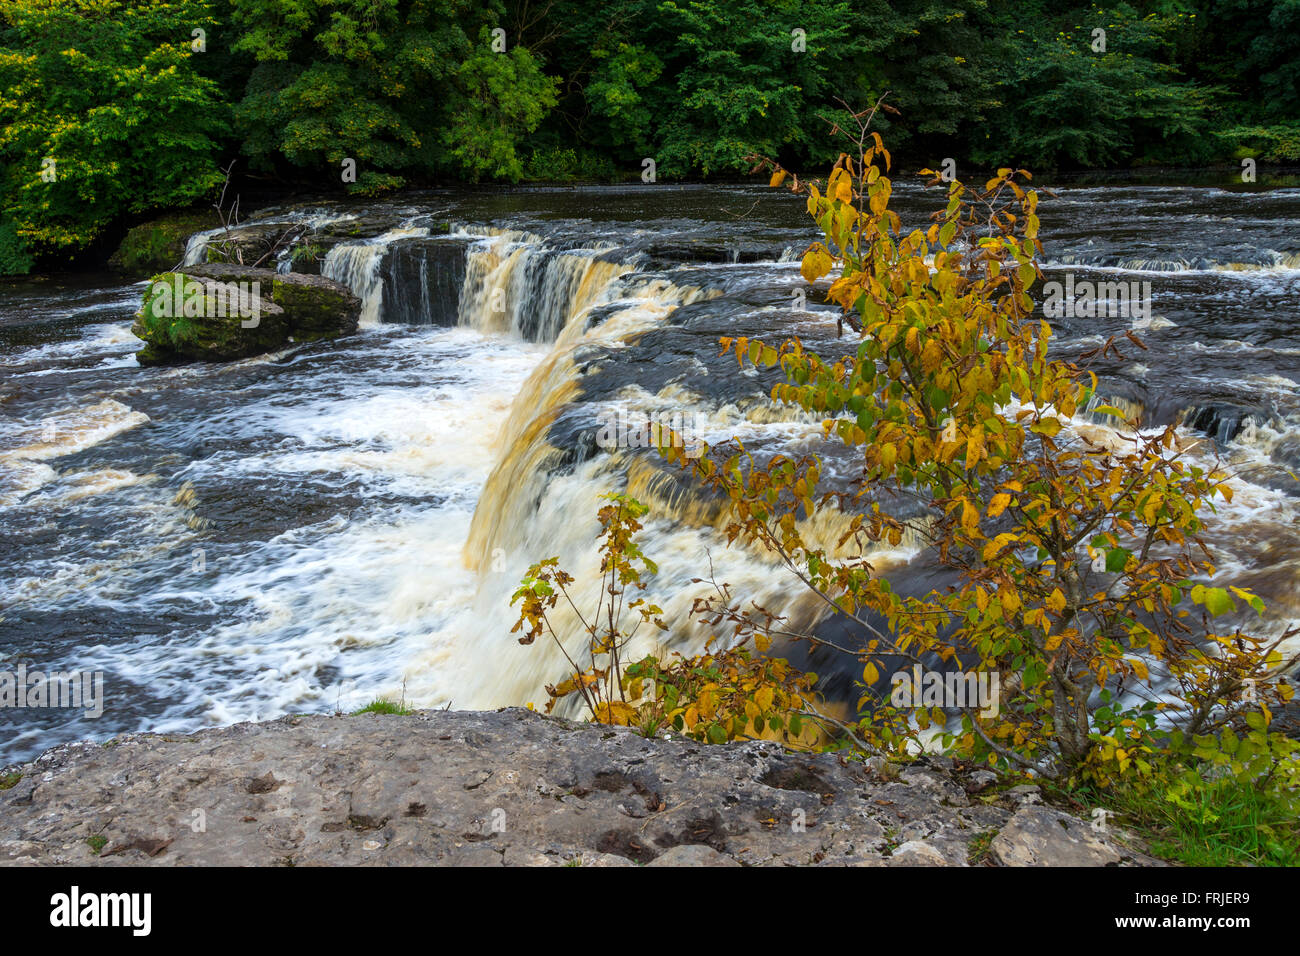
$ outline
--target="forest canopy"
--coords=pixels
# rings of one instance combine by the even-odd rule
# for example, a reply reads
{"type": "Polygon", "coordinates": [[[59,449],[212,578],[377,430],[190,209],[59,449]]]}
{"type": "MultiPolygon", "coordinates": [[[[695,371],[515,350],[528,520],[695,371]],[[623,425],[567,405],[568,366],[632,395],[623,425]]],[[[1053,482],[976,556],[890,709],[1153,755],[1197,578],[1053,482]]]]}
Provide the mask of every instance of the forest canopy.
{"type": "Polygon", "coordinates": [[[1036,0],[548,0],[0,0],[0,274],[28,271],[36,257],[71,257],[128,220],[211,197],[231,161],[253,176],[369,194],[429,181],[634,179],[653,158],[658,179],[735,177],[756,152],[796,169],[829,161],[827,132],[848,105],[861,109],[888,92],[891,111],[878,122],[902,163],[1014,163],[1039,169],[1300,160],[1300,0],[1170,0],[1132,5],[1062,4],[1036,0]]]}

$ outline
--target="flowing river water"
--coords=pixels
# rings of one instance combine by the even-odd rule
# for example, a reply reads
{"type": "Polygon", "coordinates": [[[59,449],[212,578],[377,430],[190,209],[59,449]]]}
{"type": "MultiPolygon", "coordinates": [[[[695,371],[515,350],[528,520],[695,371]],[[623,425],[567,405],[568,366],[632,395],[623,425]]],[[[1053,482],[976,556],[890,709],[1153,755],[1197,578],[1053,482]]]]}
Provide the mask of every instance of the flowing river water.
{"type": "MultiPolygon", "coordinates": [[[[817,450],[820,422],[765,400],[774,379],[718,355],[718,336],[800,336],[815,349],[837,350],[835,313],[805,291],[797,259],[814,237],[800,201],[782,192],[743,187],[641,186],[426,193],[370,205],[324,204],[265,211],[245,224],[250,235],[296,223],[308,230],[309,254],[282,260],[279,268],[319,271],[349,285],[365,302],[359,335],[231,363],[141,369],[129,327],[145,286],[94,274],[0,284],[0,669],[103,671],[107,705],[98,720],[70,710],[0,709],[0,763],[27,758],[60,741],[146,729],[174,731],[296,713],[355,709],[382,695],[416,706],[483,708],[545,700],[543,686],[563,676],[563,659],[552,645],[518,646],[508,598],[530,562],[556,554],[594,602],[598,495],[627,489],[652,507],[643,547],[660,565],[649,592],[673,627],[642,646],[697,652],[711,633],[689,620],[692,601],[712,589],[692,580],[710,575],[805,627],[834,628],[818,602],[761,556],[725,545],[717,506],[663,469],[654,450],[600,441],[603,425],[657,418],[713,443],[737,436],[759,451],[817,450]]],[[[1300,617],[1300,400],[1300,190],[1113,185],[1062,189],[1043,206],[1047,280],[1151,282],[1149,314],[1056,319],[1056,352],[1068,358],[1130,328],[1149,346],[1094,365],[1106,395],[1154,425],[1176,420],[1207,462],[1219,454],[1240,474],[1233,504],[1221,507],[1208,534],[1224,577],[1255,588],[1270,605],[1262,629],[1278,633],[1300,617]]],[[[900,588],[925,590],[936,574],[904,544],[876,559],[900,588]]],[[[853,699],[854,667],[788,648],[797,663],[818,670],[832,699],[853,699]]],[[[918,224],[940,201],[918,187],[898,185],[895,203],[906,223],[918,224]]],[[[827,514],[809,532],[833,542],[838,522],[827,514]]],[[[1074,428],[1098,436],[1110,426],[1080,414],[1074,428]]],[[[203,259],[206,237],[191,239],[189,260],[203,259]]],[[[844,469],[831,452],[825,471],[833,481],[844,469]]]]}

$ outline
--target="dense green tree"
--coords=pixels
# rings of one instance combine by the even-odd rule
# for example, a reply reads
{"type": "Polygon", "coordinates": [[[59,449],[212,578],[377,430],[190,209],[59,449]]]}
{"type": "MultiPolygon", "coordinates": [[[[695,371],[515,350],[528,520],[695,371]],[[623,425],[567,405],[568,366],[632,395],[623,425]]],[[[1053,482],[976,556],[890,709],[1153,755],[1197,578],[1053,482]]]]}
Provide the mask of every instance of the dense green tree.
{"type": "Polygon", "coordinates": [[[448,95],[449,115],[442,132],[442,143],[468,177],[475,179],[482,175],[500,179],[518,180],[524,171],[516,147],[525,135],[535,130],[547,112],[556,105],[556,78],[544,76],[536,59],[523,46],[496,53],[492,51],[487,31],[483,28],[477,49],[457,67],[452,76],[448,95]]]}
{"type": "Polygon", "coordinates": [[[498,27],[504,11],[499,2],[480,3],[467,0],[246,0],[233,0],[235,22],[242,32],[236,47],[257,61],[236,116],[249,133],[247,149],[261,167],[271,167],[281,160],[337,183],[345,159],[356,161],[356,189],[371,192],[400,185],[411,175],[451,171],[474,177],[484,174],[517,178],[521,167],[513,150],[522,136],[536,126],[555,98],[528,50],[510,44],[506,34],[505,50],[494,49],[488,31],[498,27]]]}
{"type": "Polygon", "coordinates": [[[26,271],[32,254],[73,253],[86,247],[118,218],[156,208],[187,204],[211,191],[222,179],[217,167],[218,141],[226,130],[227,112],[216,84],[200,74],[195,64],[204,55],[194,49],[216,25],[206,0],[8,0],[0,5],[0,244],[0,271],[26,271]]]}
{"type": "Polygon", "coordinates": [[[621,168],[639,170],[642,156],[652,155],[666,175],[735,174],[748,166],[745,156],[759,151],[792,164],[820,163],[840,148],[828,131],[845,116],[840,100],[859,110],[870,106],[886,91],[897,114],[880,122],[904,148],[915,139],[953,134],[964,118],[977,117],[990,95],[973,53],[982,45],[971,15],[983,9],[985,0],[868,0],[852,3],[842,0],[620,0],[596,6],[584,0],[557,0],[546,23],[533,20],[530,44],[564,80],[560,104],[549,125],[551,130],[617,156],[621,168]]]}
{"type": "Polygon", "coordinates": [[[1015,107],[991,109],[980,133],[972,130],[970,152],[977,161],[990,164],[1017,162],[1035,167],[1115,165],[1135,160],[1170,162],[1214,159],[1208,136],[1213,98],[1225,92],[1202,87],[1182,77],[1173,61],[1173,38],[1191,17],[1181,13],[1143,15],[1125,4],[1108,10],[1098,7],[1025,20],[1026,26],[1009,35],[994,62],[999,101],[1015,107]]]}
{"type": "Polygon", "coordinates": [[[635,176],[652,156],[662,177],[738,176],[757,152],[796,170],[820,166],[846,144],[828,133],[846,114],[888,99],[875,121],[905,165],[926,165],[946,156],[993,166],[1011,162],[1038,168],[1228,161],[1244,156],[1292,162],[1300,157],[1300,0],[1134,0],[1105,4],[1047,0],[439,0],[0,0],[0,273],[24,271],[42,254],[76,252],[123,219],[196,201],[221,181],[220,168],[242,151],[252,169],[321,188],[343,183],[366,194],[435,178],[516,180],[635,176]],[[190,46],[196,29],[204,32],[202,53],[190,46]]]}

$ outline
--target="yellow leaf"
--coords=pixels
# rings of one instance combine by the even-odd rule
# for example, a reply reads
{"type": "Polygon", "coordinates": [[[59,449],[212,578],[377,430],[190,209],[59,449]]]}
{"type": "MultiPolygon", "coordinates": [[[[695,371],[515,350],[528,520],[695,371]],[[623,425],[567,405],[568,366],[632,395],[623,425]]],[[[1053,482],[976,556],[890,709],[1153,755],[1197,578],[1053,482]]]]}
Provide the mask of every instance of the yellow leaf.
{"type": "Polygon", "coordinates": [[[1012,542],[1019,540],[1018,536],[1013,533],[1005,532],[998,535],[985,546],[983,553],[983,560],[986,562],[992,561],[1002,549],[1012,542]]]}
{"type": "Polygon", "coordinates": [[[943,353],[942,348],[937,340],[931,339],[926,343],[922,352],[922,370],[927,373],[932,372],[939,367],[943,358],[943,353]]]}
{"type": "Polygon", "coordinates": [[[595,714],[597,722],[621,726],[628,726],[635,716],[635,710],[629,705],[620,701],[602,703],[596,707],[595,714]]]}
{"type": "Polygon", "coordinates": [[[1011,499],[1010,495],[1006,493],[997,493],[992,497],[987,513],[988,517],[993,518],[999,516],[1007,507],[1010,503],[1011,499]]]}
{"type": "Polygon", "coordinates": [[[1064,595],[1060,589],[1056,587],[1046,600],[1047,607],[1055,613],[1059,615],[1065,608],[1066,604],[1066,600],[1064,595]]]}
{"type": "Polygon", "coordinates": [[[814,282],[829,273],[833,263],[832,258],[824,246],[819,243],[809,250],[803,258],[801,266],[801,275],[809,282],[814,282]]]}

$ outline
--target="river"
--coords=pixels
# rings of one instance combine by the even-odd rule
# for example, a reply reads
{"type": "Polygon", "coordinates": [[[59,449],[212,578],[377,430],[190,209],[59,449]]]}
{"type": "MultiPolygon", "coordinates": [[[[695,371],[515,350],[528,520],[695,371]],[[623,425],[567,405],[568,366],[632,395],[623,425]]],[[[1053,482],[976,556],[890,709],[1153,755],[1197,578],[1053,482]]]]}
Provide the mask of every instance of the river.
{"type": "MultiPolygon", "coordinates": [[[[0,709],[0,764],[28,758],[62,740],[142,730],[177,731],[294,713],[351,711],[382,695],[420,707],[485,708],[545,700],[543,685],[563,676],[563,659],[554,647],[517,645],[508,597],[529,563],[555,554],[592,596],[598,494],[626,488],[652,506],[644,548],[661,566],[650,587],[672,625],[660,647],[697,652],[708,635],[687,614],[708,573],[803,626],[829,627],[817,603],[760,556],[726,547],[715,506],[682,487],[647,448],[602,448],[600,423],[659,416],[712,443],[738,435],[758,450],[813,450],[820,423],[766,402],[773,378],[718,356],[719,335],[800,336],[817,349],[837,348],[835,314],[805,292],[797,258],[814,236],[800,201],[780,191],[748,187],[648,186],[432,191],[372,204],[322,203],[262,211],[244,224],[254,233],[281,223],[307,226],[319,254],[280,266],[321,272],[346,283],[365,301],[359,335],[229,364],[139,368],[129,327],[145,286],[98,274],[0,283],[0,669],[102,671],[108,702],[97,720],[72,710],[0,709]]],[[[1300,480],[1300,189],[1109,185],[1064,187],[1042,206],[1047,280],[1151,282],[1149,315],[1057,320],[1056,354],[1072,358],[1111,335],[1132,328],[1148,345],[1095,365],[1105,394],[1155,425],[1176,420],[1207,461],[1218,453],[1239,472],[1235,499],[1214,518],[1208,535],[1224,577],[1255,588],[1270,606],[1263,628],[1279,632],[1300,616],[1300,480]]],[[[924,589],[933,576],[904,544],[877,559],[905,587],[924,589]]],[[[852,669],[791,649],[796,662],[824,673],[831,697],[851,698],[852,669]]],[[[934,193],[899,184],[894,205],[909,224],[939,205],[934,193]]],[[[191,240],[190,258],[204,256],[203,236],[191,240]]],[[[1079,415],[1078,430],[1106,428],[1079,415]]]]}

